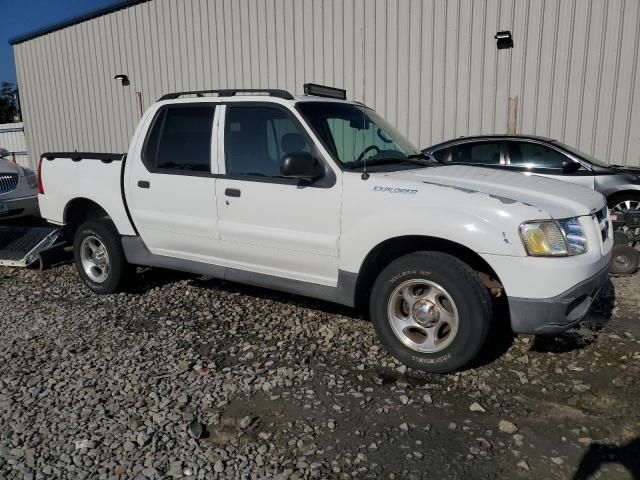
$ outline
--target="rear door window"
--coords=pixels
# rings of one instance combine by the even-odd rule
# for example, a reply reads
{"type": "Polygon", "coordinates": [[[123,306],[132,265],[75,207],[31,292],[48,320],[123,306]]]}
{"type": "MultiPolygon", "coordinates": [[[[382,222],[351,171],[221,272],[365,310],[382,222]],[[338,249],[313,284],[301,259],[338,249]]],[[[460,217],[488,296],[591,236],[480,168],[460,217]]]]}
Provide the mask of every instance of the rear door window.
{"type": "Polygon", "coordinates": [[[562,170],[563,166],[563,162],[569,159],[559,152],[547,146],[541,144],[526,142],[508,142],[510,165],[514,166],[530,168],[531,169],[537,168],[562,170]]]}
{"type": "Polygon", "coordinates": [[[210,105],[186,105],[184,106],[173,106],[162,109],[156,117],[148,137],[143,154],[143,160],[148,169],[169,172],[173,171],[182,173],[195,172],[210,172],[211,143],[214,112],[214,107],[210,105]]]}

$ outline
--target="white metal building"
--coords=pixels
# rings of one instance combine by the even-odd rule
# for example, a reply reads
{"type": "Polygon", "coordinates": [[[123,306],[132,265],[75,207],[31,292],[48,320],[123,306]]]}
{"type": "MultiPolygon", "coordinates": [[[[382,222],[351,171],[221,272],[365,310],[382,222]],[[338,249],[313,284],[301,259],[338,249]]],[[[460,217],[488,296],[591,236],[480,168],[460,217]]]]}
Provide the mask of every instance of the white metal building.
{"type": "Polygon", "coordinates": [[[640,165],[640,77],[637,73],[640,42],[640,1],[634,0],[150,0],[129,0],[107,9],[13,40],[28,148],[34,160],[44,151],[79,150],[125,152],[138,118],[137,91],[145,107],[170,91],[235,87],[283,88],[300,95],[304,81],[346,88],[349,97],[373,106],[421,148],[455,136],[506,131],[508,96],[518,96],[518,132],[555,137],[612,163],[640,165]],[[498,49],[495,36],[498,31],[511,31],[514,48],[498,49]],[[128,86],[113,78],[119,74],[128,76],[128,86]]]}
{"type": "Polygon", "coordinates": [[[24,124],[20,122],[18,123],[10,123],[0,124],[0,148],[6,149],[10,154],[10,159],[15,162],[24,167],[31,168],[32,164],[26,150],[26,142],[24,132],[24,124]]]}

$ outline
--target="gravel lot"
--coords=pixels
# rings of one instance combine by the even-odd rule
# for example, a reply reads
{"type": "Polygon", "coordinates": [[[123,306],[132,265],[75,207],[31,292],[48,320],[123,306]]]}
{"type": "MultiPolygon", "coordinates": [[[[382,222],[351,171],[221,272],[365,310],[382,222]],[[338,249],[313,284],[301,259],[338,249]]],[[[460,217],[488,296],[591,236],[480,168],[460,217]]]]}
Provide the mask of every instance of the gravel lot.
{"type": "Polygon", "coordinates": [[[0,269],[0,478],[350,478],[588,478],[591,472],[604,479],[640,478],[640,340],[640,276],[612,279],[581,327],[554,339],[529,337],[501,338],[475,367],[454,375],[426,375],[398,365],[378,344],[371,325],[350,310],[327,303],[160,270],[139,271],[135,292],[98,298],[83,287],[72,265],[62,265],[44,272],[0,269]]]}

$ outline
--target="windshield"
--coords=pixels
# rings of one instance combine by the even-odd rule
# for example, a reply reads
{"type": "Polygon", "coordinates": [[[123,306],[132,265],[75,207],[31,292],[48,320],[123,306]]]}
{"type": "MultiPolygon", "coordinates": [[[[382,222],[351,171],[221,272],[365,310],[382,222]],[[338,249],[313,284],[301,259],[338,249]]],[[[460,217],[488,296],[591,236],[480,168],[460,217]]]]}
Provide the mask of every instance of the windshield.
{"type": "Polygon", "coordinates": [[[608,167],[609,165],[602,161],[588,154],[581,151],[574,147],[570,146],[558,141],[555,141],[556,144],[564,149],[577,156],[580,157],[597,166],[604,167],[608,167]]]}
{"type": "Polygon", "coordinates": [[[420,155],[417,149],[412,145],[391,125],[370,108],[347,103],[310,101],[297,103],[297,107],[333,155],[345,168],[355,169],[371,165],[409,163],[414,156],[413,164],[415,167],[415,157],[420,155]]]}

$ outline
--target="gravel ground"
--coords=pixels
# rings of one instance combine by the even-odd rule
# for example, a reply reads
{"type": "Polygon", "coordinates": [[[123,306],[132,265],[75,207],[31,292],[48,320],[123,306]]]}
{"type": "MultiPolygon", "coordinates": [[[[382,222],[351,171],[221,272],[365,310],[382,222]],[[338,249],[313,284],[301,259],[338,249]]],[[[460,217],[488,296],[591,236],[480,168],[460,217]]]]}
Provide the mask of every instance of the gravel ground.
{"type": "Polygon", "coordinates": [[[98,297],[84,288],[71,264],[41,272],[0,268],[0,478],[350,478],[589,478],[590,472],[603,479],[640,478],[640,386],[637,380],[640,369],[640,276],[612,279],[581,327],[554,339],[529,337],[501,338],[475,367],[452,375],[426,375],[397,364],[378,344],[371,325],[351,310],[294,296],[159,270],[140,271],[132,293],[98,297]]]}

